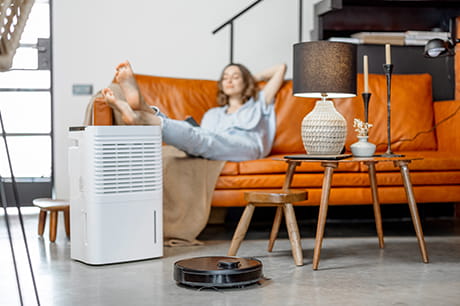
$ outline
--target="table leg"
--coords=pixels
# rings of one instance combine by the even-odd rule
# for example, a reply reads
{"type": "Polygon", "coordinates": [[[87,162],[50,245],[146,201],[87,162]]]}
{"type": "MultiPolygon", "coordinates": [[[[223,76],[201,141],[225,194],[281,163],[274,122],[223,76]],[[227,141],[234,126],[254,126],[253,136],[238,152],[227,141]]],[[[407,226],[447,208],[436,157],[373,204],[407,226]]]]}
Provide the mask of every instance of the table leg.
{"type": "Polygon", "coordinates": [[[424,263],[428,263],[429,261],[425,242],[417,206],[414,195],[408,167],[408,161],[401,160],[403,161],[394,161],[395,166],[400,168],[402,178],[404,185],[409,207],[413,223],[418,241],[421,254],[424,263]]]}
{"type": "Polygon", "coordinates": [[[285,179],[282,190],[288,190],[290,189],[293,178],[294,173],[296,168],[300,163],[299,161],[293,161],[289,160],[288,163],[288,168],[286,174],[285,179]]]}
{"type": "Polygon", "coordinates": [[[331,185],[333,173],[334,169],[337,168],[338,162],[322,162],[321,165],[325,168],[324,173],[321,196],[317,227],[315,242],[313,261],[313,270],[317,270],[319,263],[321,249],[327,215],[328,205],[331,185]]]}
{"type": "Polygon", "coordinates": [[[380,204],[378,194],[378,188],[376,176],[375,161],[367,161],[363,163],[365,163],[368,167],[368,171],[371,188],[373,204],[374,216],[377,234],[378,235],[379,245],[380,248],[384,248],[384,240],[381,215],[380,204]]]}

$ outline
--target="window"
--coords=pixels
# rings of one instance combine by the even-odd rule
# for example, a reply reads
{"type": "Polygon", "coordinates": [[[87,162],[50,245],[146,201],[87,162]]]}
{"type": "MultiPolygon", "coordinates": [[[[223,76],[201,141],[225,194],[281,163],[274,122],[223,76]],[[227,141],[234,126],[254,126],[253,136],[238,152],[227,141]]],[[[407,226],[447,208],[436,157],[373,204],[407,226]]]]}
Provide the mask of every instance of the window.
{"type": "MultiPolygon", "coordinates": [[[[50,193],[52,177],[52,115],[51,76],[50,39],[50,0],[36,0],[32,8],[21,38],[19,47],[16,51],[11,69],[5,72],[0,72],[0,109],[6,134],[8,149],[12,164],[14,175],[18,182],[25,183],[48,182],[45,194],[39,191],[37,195],[42,196],[50,193]]],[[[11,177],[3,138],[0,144],[0,175],[4,178],[11,177]]],[[[33,186],[33,190],[37,191],[37,186],[33,186]]],[[[31,197],[36,197],[37,193],[31,197]]]]}

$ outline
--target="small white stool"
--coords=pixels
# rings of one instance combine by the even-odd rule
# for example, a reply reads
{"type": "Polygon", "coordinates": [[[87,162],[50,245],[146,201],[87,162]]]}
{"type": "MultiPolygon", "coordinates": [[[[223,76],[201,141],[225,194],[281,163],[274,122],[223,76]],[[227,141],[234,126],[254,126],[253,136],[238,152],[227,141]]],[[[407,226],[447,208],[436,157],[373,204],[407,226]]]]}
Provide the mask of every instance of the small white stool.
{"type": "Polygon", "coordinates": [[[65,227],[66,234],[69,239],[70,237],[70,229],[69,202],[64,200],[59,200],[48,198],[39,198],[33,200],[33,205],[39,207],[40,211],[38,225],[38,235],[42,236],[44,232],[44,228],[46,223],[47,212],[50,211],[50,220],[49,237],[51,242],[55,242],[56,238],[56,234],[58,215],[58,211],[63,211],[64,215],[65,227]]]}

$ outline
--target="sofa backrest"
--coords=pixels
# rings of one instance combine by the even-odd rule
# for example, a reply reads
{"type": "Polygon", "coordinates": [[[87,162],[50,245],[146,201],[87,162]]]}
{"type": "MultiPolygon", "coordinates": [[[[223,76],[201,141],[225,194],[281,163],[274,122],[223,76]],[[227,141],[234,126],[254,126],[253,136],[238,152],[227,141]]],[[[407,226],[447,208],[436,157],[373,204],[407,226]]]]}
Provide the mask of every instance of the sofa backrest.
{"type": "Polygon", "coordinates": [[[217,106],[217,82],[209,80],[189,79],[172,78],[164,77],[141,75],[136,75],[136,79],[140,90],[147,104],[157,106],[169,117],[173,119],[183,120],[188,116],[192,116],[197,122],[201,122],[202,117],[207,110],[217,106]]]}
{"type": "MultiPolygon", "coordinates": [[[[404,151],[437,150],[435,134],[431,129],[434,123],[434,114],[432,96],[431,76],[427,74],[418,74],[416,75],[393,75],[391,85],[391,138],[393,151],[404,151]],[[421,133],[414,141],[400,141],[404,139],[412,139],[417,133],[421,133]]],[[[277,132],[272,150],[272,154],[295,153],[305,153],[300,136],[300,128],[303,117],[313,109],[317,99],[293,97],[292,92],[292,81],[287,81],[278,93],[276,100],[275,108],[277,115],[277,132]]],[[[369,105],[369,123],[374,124],[369,133],[369,141],[378,145],[377,150],[381,152],[386,150],[387,138],[387,97],[386,80],[385,75],[369,74],[369,90],[372,94],[369,105]]],[[[364,121],[364,108],[361,94],[363,90],[363,74],[358,74],[357,79],[358,89],[357,87],[358,97],[343,99],[333,99],[337,110],[346,118],[348,130],[346,142],[346,148],[350,152],[350,145],[358,140],[353,127],[354,117],[364,121]]]]}
{"type": "MultiPolygon", "coordinates": [[[[392,142],[397,142],[392,145],[393,151],[406,151],[437,150],[435,133],[431,131],[434,121],[431,85],[431,76],[427,73],[417,75],[392,75],[391,94],[391,132],[392,142]],[[400,141],[406,139],[411,139],[421,133],[414,141],[400,141]]],[[[182,120],[190,116],[200,123],[204,114],[209,108],[216,107],[217,81],[173,78],[142,75],[136,75],[136,79],[146,102],[150,105],[156,105],[171,118],[182,120]]],[[[277,116],[277,129],[272,154],[278,154],[305,153],[300,134],[300,128],[303,117],[313,109],[317,99],[293,97],[292,92],[292,80],[286,80],[276,97],[275,108],[277,116]]],[[[381,152],[386,150],[387,138],[387,109],[386,80],[384,75],[369,74],[369,89],[372,94],[369,105],[369,122],[374,125],[369,131],[369,141],[378,145],[377,150],[381,152]]],[[[362,98],[360,94],[356,97],[344,99],[333,99],[337,109],[346,118],[348,127],[346,146],[348,152],[351,144],[357,141],[356,134],[353,127],[353,118],[363,119],[364,115],[362,98]]],[[[358,93],[363,91],[363,74],[357,74],[358,93]]],[[[95,114],[95,122],[106,122],[102,124],[111,124],[112,120],[99,118],[100,114],[95,114]]],[[[100,104],[94,110],[103,114],[103,108],[100,104]]],[[[108,110],[106,106],[104,111],[107,117],[108,110]]]]}

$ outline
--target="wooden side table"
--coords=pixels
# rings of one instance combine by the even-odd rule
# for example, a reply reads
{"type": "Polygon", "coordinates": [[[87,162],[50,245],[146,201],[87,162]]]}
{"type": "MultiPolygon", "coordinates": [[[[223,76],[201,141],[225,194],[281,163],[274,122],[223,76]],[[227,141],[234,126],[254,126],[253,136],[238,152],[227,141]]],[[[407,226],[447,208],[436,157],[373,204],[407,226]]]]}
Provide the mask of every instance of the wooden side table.
{"type": "MultiPolygon", "coordinates": [[[[382,225],[380,207],[377,190],[378,188],[375,165],[379,162],[392,162],[394,166],[399,168],[400,170],[413,223],[418,241],[422,259],[424,263],[428,263],[429,261],[423,233],[409,173],[408,164],[414,160],[419,160],[423,158],[395,157],[382,157],[356,158],[355,157],[339,160],[326,160],[320,161],[324,171],[320,204],[313,260],[313,270],[317,270],[318,268],[322,243],[328,208],[331,185],[334,169],[338,167],[339,163],[350,163],[357,162],[367,164],[370,182],[375,220],[380,249],[384,247],[384,242],[382,225]]],[[[289,165],[287,176],[292,176],[295,171],[296,166],[303,162],[318,162],[318,159],[307,159],[285,158],[289,165]]]]}

